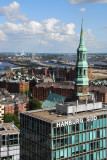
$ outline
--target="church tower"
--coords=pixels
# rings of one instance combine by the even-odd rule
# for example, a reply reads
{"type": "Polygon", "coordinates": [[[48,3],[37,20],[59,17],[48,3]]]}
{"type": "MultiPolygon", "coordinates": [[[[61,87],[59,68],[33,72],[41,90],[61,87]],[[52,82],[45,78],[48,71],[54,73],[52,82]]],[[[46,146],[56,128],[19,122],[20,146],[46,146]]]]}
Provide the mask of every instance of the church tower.
{"type": "Polygon", "coordinates": [[[75,77],[74,82],[75,80],[75,88],[76,98],[79,99],[88,99],[89,94],[88,90],[89,86],[88,71],[87,55],[87,50],[85,46],[84,39],[83,23],[83,18],[82,20],[81,31],[80,38],[80,42],[79,46],[77,50],[77,60],[76,64],[75,77]]]}

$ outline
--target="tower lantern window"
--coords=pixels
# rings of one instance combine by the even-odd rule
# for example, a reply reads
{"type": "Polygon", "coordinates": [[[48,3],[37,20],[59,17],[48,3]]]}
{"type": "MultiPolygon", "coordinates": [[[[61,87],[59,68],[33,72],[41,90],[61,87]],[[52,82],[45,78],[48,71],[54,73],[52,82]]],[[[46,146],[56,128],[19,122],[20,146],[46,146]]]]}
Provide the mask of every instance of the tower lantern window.
{"type": "Polygon", "coordinates": [[[84,75],[86,75],[86,70],[84,70],[84,75]]]}
{"type": "Polygon", "coordinates": [[[82,53],[80,53],[80,58],[82,58],[82,53]]]}
{"type": "Polygon", "coordinates": [[[85,53],[83,56],[84,60],[85,58],[85,53]]]}
{"type": "Polygon", "coordinates": [[[82,70],[80,68],[80,75],[82,75],[82,70]]]}

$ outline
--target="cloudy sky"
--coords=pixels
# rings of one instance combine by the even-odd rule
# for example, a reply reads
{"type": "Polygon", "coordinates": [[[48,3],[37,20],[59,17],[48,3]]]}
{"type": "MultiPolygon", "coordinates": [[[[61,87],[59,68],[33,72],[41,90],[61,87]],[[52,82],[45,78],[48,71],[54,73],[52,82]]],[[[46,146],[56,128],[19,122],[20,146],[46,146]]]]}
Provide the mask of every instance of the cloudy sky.
{"type": "Polygon", "coordinates": [[[88,53],[107,53],[107,0],[18,0],[14,1],[10,0],[0,0],[0,52],[8,52],[6,51],[20,52],[23,50],[24,52],[47,53],[76,53],[77,48],[79,43],[79,39],[81,23],[82,15],[84,19],[84,26],[85,42],[88,53]]]}

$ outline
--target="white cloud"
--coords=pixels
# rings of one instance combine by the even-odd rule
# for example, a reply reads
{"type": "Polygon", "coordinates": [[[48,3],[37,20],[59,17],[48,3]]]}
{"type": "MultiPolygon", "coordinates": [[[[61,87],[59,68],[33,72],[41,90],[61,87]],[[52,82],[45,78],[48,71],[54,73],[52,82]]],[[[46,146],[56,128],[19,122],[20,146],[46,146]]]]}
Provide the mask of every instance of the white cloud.
{"type": "Polygon", "coordinates": [[[43,45],[48,45],[48,42],[43,40],[40,40],[39,43],[43,45]]]}
{"type": "Polygon", "coordinates": [[[21,24],[16,24],[8,22],[4,24],[2,24],[1,23],[0,28],[6,33],[14,34],[19,33],[23,31],[23,25],[21,24]]]}
{"type": "Polygon", "coordinates": [[[4,24],[1,24],[0,27],[3,31],[10,34],[14,34],[14,35],[19,33],[20,35],[20,32],[23,36],[24,34],[27,35],[31,35],[29,34],[34,35],[43,33],[42,26],[40,23],[34,21],[30,21],[30,22],[22,24],[16,24],[8,22],[4,24]]]}
{"type": "Polygon", "coordinates": [[[80,11],[81,12],[85,12],[87,10],[84,8],[80,8],[79,12],[80,11]]]}
{"type": "Polygon", "coordinates": [[[1,24],[0,27],[1,30],[5,33],[11,38],[10,35],[14,35],[15,38],[18,34],[19,35],[18,38],[20,38],[20,39],[26,36],[26,38],[31,38],[39,36],[40,37],[44,39],[42,40],[48,39],[58,41],[65,41],[74,35],[75,35],[75,25],[72,23],[66,24],[62,24],[64,23],[56,24],[61,20],[53,19],[48,19],[41,22],[41,23],[34,21],[29,21],[25,23],[21,24],[22,23],[17,24],[10,22],[6,22],[5,24],[1,24]]]}
{"type": "Polygon", "coordinates": [[[69,3],[72,4],[82,4],[95,3],[107,3],[107,0],[69,0],[69,3]]]}
{"type": "Polygon", "coordinates": [[[26,34],[42,34],[44,32],[43,29],[42,23],[41,25],[39,22],[33,21],[31,21],[27,23],[24,23],[23,28],[23,32],[26,34]]]}
{"type": "Polygon", "coordinates": [[[11,3],[9,6],[5,6],[0,9],[0,16],[6,16],[7,17],[9,21],[19,21],[19,20],[27,22],[26,21],[28,20],[26,16],[24,14],[20,13],[19,9],[20,7],[19,3],[15,2],[11,3]]]}
{"type": "MultiPolygon", "coordinates": [[[[13,43],[16,43],[16,48],[18,43],[19,44],[18,47],[22,46],[22,48],[24,43],[26,49],[26,47],[36,45],[36,47],[40,47],[41,50],[43,46],[45,48],[53,47],[53,49],[56,49],[56,45],[58,50],[63,50],[64,46],[68,51],[70,47],[71,48],[75,49],[75,52],[78,46],[80,35],[76,34],[75,31],[75,25],[74,23],[70,23],[66,24],[62,22],[58,19],[52,18],[44,20],[40,22],[39,22],[32,20],[28,20],[28,18],[19,11],[20,7],[19,3],[15,2],[14,2],[9,5],[10,6],[5,6],[0,9],[0,14],[1,16],[5,16],[7,17],[9,21],[5,22],[4,24],[0,24],[0,40],[5,41],[3,40],[8,40],[8,44],[13,46],[13,43]],[[31,45],[25,45],[27,43],[31,45]],[[14,22],[17,21],[17,23],[14,22]],[[33,41],[33,45],[32,43],[33,41]]],[[[94,35],[92,33],[91,29],[88,29],[85,33],[85,41],[88,47],[92,46],[92,44],[93,44],[97,45],[94,43],[95,39],[94,35]]],[[[80,11],[83,12],[85,11],[85,8],[81,8],[80,11]]]]}
{"type": "Polygon", "coordinates": [[[92,30],[90,29],[88,29],[85,33],[84,37],[85,35],[85,40],[90,43],[91,42],[95,40],[95,36],[92,34],[92,30]]]}
{"type": "Polygon", "coordinates": [[[68,24],[66,24],[66,25],[62,27],[62,29],[64,33],[65,34],[70,35],[74,35],[75,34],[74,29],[75,29],[75,25],[72,23],[68,24]]]}
{"type": "Polygon", "coordinates": [[[52,19],[48,19],[43,21],[42,23],[43,23],[45,28],[47,32],[56,32],[56,29],[58,29],[58,27],[55,27],[56,24],[60,22],[60,20],[53,18],[52,19]]]}
{"type": "Polygon", "coordinates": [[[4,32],[0,30],[0,40],[2,41],[6,41],[7,39],[7,37],[4,32]]]}

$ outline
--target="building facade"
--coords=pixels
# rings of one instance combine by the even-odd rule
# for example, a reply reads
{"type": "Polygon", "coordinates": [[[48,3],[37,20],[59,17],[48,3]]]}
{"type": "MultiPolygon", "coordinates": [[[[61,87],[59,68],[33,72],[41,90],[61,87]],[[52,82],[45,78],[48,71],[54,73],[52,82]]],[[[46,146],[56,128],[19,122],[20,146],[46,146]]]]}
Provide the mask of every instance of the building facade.
{"type": "Polygon", "coordinates": [[[43,101],[47,98],[50,93],[53,93],[58,94],[62,96],[66,96],[66,98],[70,99],[68,98],[72,99],[74,94],[74,86],[71,82],[67,83],[55,83],[49,82],[51,83],[45,83],[37,84],[33,89],[33,98],[35,98],[41,101],[43,101]]]}
{"type": "MultiPolygon", "coordinates": [[[[104,110],[102,107],[102,103],[100,102],[98,103],[82,104],[78,104],[78,111],[74,114],[72,110],[72,108],[75,106],[70,104],[69,105],[67,104],[70,108],[66,109],[70,112],[67,114],[69,115],[65,114],[65,109],[63,111],[59,105],[58,108],[49,110],[45,110],[31,111],[23,113],[21,113],[21,155],[20,159],[23,160],[79,160],[106,160],[107,158],[107,108],[104,110]],[[93,112],[86,111],[85,112],[81,111],[80,113],[80,108],[83,107],[84,109],[84,105],[86,106],[87,104],[87,109],[89,109],[91,105],[94,109],[93,112]]],[[[63,105],[61,103],[62,108],[66,107],[66,104],[63,105]]],[[[92,107],[91,110],[92,111],[92,107]]]]}
{"type": "Polygon", "coordinates": [[[5,123],[3,124],[4,123],[0,124],[0,160],[20,160],[20,152],[19,137],[19,130],[14,124],[10,123],[5,123]]]}
{"type": "MultiPolygon", "coordinates": [[[[39,75],[43,76],[44,75],[46,77],[52,77],[54,73],[55,75],[55,80],[56,82],[65,81],[74,81],[75,75],[75,67],[68,68],[64,67],[50,67],[46,68],[33,68],[28,70],[29,75],[36,75],[41,76],[39,75]]],[[[91,76],[91,69],[92,68],[88,67],[88,77],[90,80],[91,76]]]]}

